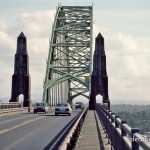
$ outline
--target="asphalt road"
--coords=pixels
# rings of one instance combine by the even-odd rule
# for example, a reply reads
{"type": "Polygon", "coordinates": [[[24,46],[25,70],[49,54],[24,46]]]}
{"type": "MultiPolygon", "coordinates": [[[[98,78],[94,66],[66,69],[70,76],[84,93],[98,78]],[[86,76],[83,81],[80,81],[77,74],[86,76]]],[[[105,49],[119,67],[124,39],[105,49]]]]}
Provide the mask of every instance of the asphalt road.
{"type": "Polygon", "coordinates": [[[67,124],[74,117],[82,110],[73,110],[72,115],[70,116],[60,115],[62,116],[54,116],[54,112],[52,111],[51,110],[48,114],[42,113],[36,113],[38,114],[28,113],[18,114],[10,116],[0,117],[0,150],[41,150],[45,148],[52,140],[67,124]]]}

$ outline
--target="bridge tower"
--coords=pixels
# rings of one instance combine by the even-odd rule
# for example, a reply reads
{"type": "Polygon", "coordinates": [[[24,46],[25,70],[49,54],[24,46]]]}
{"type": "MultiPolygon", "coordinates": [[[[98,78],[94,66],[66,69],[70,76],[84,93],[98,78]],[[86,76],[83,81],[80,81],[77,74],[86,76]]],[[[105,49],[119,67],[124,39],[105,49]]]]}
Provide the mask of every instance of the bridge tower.
{"type": "Polygon", "coordinates": [[[90,95],[89,108],[90,110],[94,110],[95,109],[96,101],[96,97],[98,94],[102,95],[103,99],[103,104],[104,104],[109,108],[110,108],[110,104],[108,92],[108,79],[106,67],[106,57],[104,47],[104,39],[100,33],[99,33],[95,40],[95,50],[93,58],[93,69],[91,77],[91,91],[90,95]]]}
{"type": "Polygon", "coordinates": [[[27,51],[27,41],[25,36],[22,31],[17,39],[17,50],[15,56],[15,60],[14,73],[12,77],[12,90],[10,102],[18,102],[19,100],[19,95],[22,94],[23,94],[24,98],[23,106],[25,107],[29,107],[31,103],[30,97],[31,89],[30,81],[29,66],[29,59],[27,51]]]}
{"type": "Polygon", "coordinates": [[[43,86],[44,87],[43,94],[43,101],[51,105],[54,105],[59,102],[67,102],[71,103],[74,98],[80,95],[84,96],[89,99],[89,94],[90,84],[89,77],[91,73],[92,61],[92,42],[93,20],[93,10],[92,6],[58,6],[54,21],[52,28],[52,32],[51,37],[48,56],[47,63],[45,78],[43,86]]]}

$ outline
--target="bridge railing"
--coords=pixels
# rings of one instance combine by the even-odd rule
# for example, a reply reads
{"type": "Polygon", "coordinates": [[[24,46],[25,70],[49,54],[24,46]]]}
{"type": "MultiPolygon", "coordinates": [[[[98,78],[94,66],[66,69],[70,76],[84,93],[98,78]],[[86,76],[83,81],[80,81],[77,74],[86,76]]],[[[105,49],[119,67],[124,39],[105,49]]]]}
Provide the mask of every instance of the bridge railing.
{"type": "Polygon", "coordinates": [[[150,142],[148,138],[144,137],[143,136],[139,134],[139,128],[131,128],[127,123],[127,121],[123,120],[120,119],[119,116],[115,115],[116,114],[112,112],[103,106],[99,104],[98,103],[96,109],[100,119],[101,120],[106,133],[106,135],[109,139],[109,141],[107,142],[111,143],[111,144],[114,149],[115,150],[139,150],[139,147],[143,148],[145,150],[149,150],[150,148],[150,142]]]}
{"type": "Polygon", "coordinates": [[[86,116],[88,109],[89,108],[85,108],[82,112],[82,113],[76,122],[73,126],[72,128],[66,137],[63,143],[60,147],[61,150],[69,150],[74,149],[75,146],[80,133],[82,127],[84,122],[84,120],[86,116]]]}
{"type": "Polygon", "coordinates": [[[2,103],[1,101],[0,105],[0,109],[5,109],[16,108],[20,108],[22,106],[20,102],[4,102],[2,103]]]}
{"type": "Polygon", "coordinates": [[[0,103],[0,117],[3,116],[5,116],[9,114],[13,114],[21,112],[28,111],[28,107],[22,107],[21,103],[17,102],[3,102],[5,103],[0,103]]]}

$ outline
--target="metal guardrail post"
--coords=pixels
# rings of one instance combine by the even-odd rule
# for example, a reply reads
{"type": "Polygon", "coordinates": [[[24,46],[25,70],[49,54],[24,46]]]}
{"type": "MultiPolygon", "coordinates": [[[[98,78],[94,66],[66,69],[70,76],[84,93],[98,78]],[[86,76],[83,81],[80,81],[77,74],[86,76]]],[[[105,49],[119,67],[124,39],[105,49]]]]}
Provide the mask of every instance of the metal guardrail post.
{"type": "Polygon", "coordinates": [[[118,120],[119,116],[115,116],[115,138],[114,136],[115,141],[114,145],[114,149],[117,150],[118,146],[118,136],[119,138],[117,131],[118,128],[119,130],[119,125],[116,120],[117,118],[118,120]]]}
{"type": "Polygon", "coordinates": [[[123,138],[125,135],[126,137],[126,133],[123,129],[122,126],[123,124],[127,124],[127,121],[125,120],[121,120],[121,140],[122,138],[121,146],[121,150],[127,150],[124,143],[123,138]]]}
{"type": "Polygon", "coordinates": [[[134,133],[134,137],[136,140],[136,142],[139,146],[140,147],[144,149],[145,150],[150,150],[150,141],[145,137],[144,137],[138,133],[134,133]],[[144,139],[145,139],[145,140],[144,141],[144,139]],[[146,142],[146,140],[147,140],[147,141],[146,142]]]}
{"type": "Polygon", "coordinates": [[[115,145],[115,129],[116,131],[115,126],[115,113],[111,113],[111,138],[110,136],[111,140],[111,145],[115,145]]]}
{"type": "Polygon", "coordinates": [[[135,133],[139,133],[140,130],[137,128],[132,128],[131,130],[132,144],[132,150],[139,150],[139,146],[135,139],[134,134],[135,133]]]}
{"type": "Polygon", "coordinates": [[[111,125],[112,121],[111,116],[112,118],[111,113],[112,113],[109,109],[107,112],[107,126],[108,140],[109,145],[111,142],[112,132],[111,128],[112,130],[111,125]]]}
{"type": "Polygon", "coordinates": [[[109,124],[108,120],[109,121],[108,111],[106,111],[106,117],[105,115],[106,119],[106,127],[105,125],[106,129],[106,136],[108,139],[109,135],[108,137],[109,134],[109,130],[108,132],[109,127],[108,122],[109,124]]]}

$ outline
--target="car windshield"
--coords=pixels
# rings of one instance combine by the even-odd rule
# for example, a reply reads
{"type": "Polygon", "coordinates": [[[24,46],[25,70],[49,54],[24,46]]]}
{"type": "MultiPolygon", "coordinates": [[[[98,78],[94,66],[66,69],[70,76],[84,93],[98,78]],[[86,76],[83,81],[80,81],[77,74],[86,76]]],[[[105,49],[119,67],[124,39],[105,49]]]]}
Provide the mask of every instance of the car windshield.
{"type": "Polygon", "coordinates": [[[76,104],[83,105],[83,103],[81,102],[76,102],[76,104]]]}
{"type": "Polygon", "coordinates": [[[69,105],[67,104],[57,104],[57,107],[67,107],[69,105]]]}
{"type": "Polygon", "coordinates": [[[45,103],[36,103],[36,106],[45,106],[45,103]]]}

